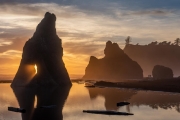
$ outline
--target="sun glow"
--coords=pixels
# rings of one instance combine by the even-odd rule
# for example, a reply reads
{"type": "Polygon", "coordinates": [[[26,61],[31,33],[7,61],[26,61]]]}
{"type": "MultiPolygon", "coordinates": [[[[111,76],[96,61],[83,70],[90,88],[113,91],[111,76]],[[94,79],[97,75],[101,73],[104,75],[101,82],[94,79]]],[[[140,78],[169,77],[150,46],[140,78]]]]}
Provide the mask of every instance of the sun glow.
{"type": "Polygon", "coordinates": [[[34,67],[36,72],[34,73],[37,74],[37,68],[36,63],[34,67]]]}

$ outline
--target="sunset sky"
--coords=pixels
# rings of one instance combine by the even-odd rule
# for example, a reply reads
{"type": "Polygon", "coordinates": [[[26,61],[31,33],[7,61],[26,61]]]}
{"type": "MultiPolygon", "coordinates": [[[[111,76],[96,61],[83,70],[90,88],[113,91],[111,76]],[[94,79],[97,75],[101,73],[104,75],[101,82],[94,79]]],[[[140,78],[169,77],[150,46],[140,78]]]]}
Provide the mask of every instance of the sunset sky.
{"type": "Polygon", "coordinates": [[[131,36],[133,44],[147,44],[153,41],[173,41],[180,36],[180,0],[50,0],[0,0],[0,80],[7,79],[13,79],[19,65],[24,44],[33,34],[37,25],[41,20],[46,12],[48,11],[55,14],[57,18],[56,27],[58,36],[62,39],[62,43],[64,50],[64,55],[63,59],[71,78],[80,78],[84,75],[85,69],[89,61],[89,56],[96,56],[98,59],[104,56],[103,52],[106,41],[110,40],[119,44],[119,45],[123,50],[125,43],[125,39],[127,36],[131,36]]]}

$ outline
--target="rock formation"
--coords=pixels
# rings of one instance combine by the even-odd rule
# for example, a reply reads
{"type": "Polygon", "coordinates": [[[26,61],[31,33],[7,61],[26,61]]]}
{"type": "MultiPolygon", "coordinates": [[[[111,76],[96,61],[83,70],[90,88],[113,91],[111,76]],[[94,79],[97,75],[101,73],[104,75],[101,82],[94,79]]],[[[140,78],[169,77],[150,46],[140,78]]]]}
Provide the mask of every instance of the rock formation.
{"type": "Polygon", "coordinates": [[[57,84],[62,85],[67,84],[71,85],[70,79],[62,59],[63,55],[63,50],[61,42],[61,39],[57,36],[56,31],[55,25],[56,17],[55,15],[47,12],[42,20],[38,25],[34,34],[24,45],[22,57],[19,68],[12,83],[12,86],[23,86],[28,84],[33,83],[44,85],[53,85],[57,84]],[[35,70],[34,66],[36,65],[37,67],[37,74],[35,74],[35,70]]]}
{"type": "Polygon", "coordinates": [[[105,50],[104,51],[105,57],[101,59],[97,59],[96,57],[92,56],[91,55],[90,60],[88,66],[86,67],[85,74],[83,77],[83,79],[97,79],[110,80],[131,79],[139,79],[143,78],[143,72],[141,68],[138,63],[134,61],[125,54],[123,50],[119,47],[117,43],[113,43],[110,41],[109,40],[106,44],[105,50]]]}
{"type": "Polygon", "coordinates": [[[169,68],[164,66],[158,65],[154,66],[154,67],[152,71],[152,74],[154,79],[169,79],[173,78],[173,73],[172,69],[169,68]]]}

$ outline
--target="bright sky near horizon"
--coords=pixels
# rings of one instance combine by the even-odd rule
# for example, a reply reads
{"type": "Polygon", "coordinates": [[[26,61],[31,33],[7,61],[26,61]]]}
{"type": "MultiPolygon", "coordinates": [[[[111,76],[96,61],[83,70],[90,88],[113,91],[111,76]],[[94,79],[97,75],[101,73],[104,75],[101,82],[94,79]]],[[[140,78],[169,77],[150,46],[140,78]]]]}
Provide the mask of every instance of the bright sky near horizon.
{"type": "Polygon", "coordinates": [[[103,52],[106,41],[110,40],[119,44],[122,49],[125,43],[124,39],[131,35],[132,43],[147,44],[153,41],[173,41],[180,36],[180,0],[107,0],[38,0],[0,0],[0,79],[13,79],[14,76],[18,68],[21,58],[22,50],[25,42],[32,37],[37,25],[41,20],[46,12],[48,11],[55,14],[57,18],[56,24],[57,34],[62,40],[64,51],[64,55],[63,59],[71,78],[81,78],[89,61],[89,56],[95,56],[99,58],[104,56],[103,52]]]}

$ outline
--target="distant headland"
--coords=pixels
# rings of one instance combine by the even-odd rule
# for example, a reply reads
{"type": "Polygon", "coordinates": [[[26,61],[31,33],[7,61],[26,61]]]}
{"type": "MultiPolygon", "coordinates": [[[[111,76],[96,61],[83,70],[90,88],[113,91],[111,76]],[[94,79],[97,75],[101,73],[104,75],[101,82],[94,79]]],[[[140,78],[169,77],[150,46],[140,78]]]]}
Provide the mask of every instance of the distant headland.
{"type": "Polygon", "coordinates": [[[171,68],[173,71],[174,76],[180,76],[180,45],[180,39],[178,38],[174,40],[174,43],[169,42],[165,41],[161,42],[157,42],[157,41],[149,43],[148,45],[143,45],[135,44],[137,45],[130,44],[131,41],[129,36],[126,40],[126,44],[124,50],[125,53],[132,59],[136,61],[142,67],[144,76],[152,75],[152,71],[154,66],[156,65],[160,65],[171,68]]]}

